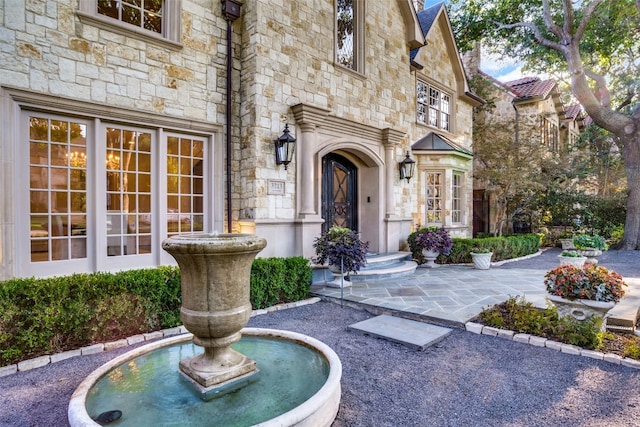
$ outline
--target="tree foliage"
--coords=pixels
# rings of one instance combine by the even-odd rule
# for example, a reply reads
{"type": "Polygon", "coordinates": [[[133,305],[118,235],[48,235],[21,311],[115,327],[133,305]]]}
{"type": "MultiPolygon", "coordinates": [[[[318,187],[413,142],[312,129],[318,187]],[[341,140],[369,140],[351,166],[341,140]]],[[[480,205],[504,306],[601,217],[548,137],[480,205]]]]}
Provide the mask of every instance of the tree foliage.
{"type": "Polygon", "coordinates": [[[553,73],[567,79],[574,95],[595,123],[615,136],[623,154],[629,191],[624,236],[622,243],[624,249],[640,248],[640,184],[640,122],[640,1],[628,0],[586,0],[579,2],[568,0],[453,0],[449,10],[454,30],[461,48],[469,49],[475,41],[482,40],[483,46],[508,58],[522,60],[531,71],[553,73]]]}

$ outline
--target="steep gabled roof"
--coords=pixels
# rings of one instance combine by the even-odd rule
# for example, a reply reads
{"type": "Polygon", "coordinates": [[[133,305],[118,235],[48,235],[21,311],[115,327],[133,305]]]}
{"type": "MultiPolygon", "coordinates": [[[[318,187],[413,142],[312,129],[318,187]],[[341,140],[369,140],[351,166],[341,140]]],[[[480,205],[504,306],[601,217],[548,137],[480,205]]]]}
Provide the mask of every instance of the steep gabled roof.
{"type": "MultiPolygon", "coordinates": [[[[443,1],[442,3],[437,4],[418,12],[417,15],[418,21],[422,31],[425,40],[432,26],[444,5],[443,1]]],[[[413,60],[417,55],[419,48],[411,49],[410,55],[410,59],[413,60]]]]}
{"type": "MultiPolygon", "coordinates": [[[[444,27],[444,42],[450,55],[458,87],[458,94],[473,104],[481,105],[485,102],[475,94],[471,93],[457,45],[453,32],[447,10],[444,1],[432,6],[417,13],[417,18],[426,41],[431,31],[439,20],[444,27]]],[[[422,69],[424,65],[415,60],[421,48],[410,50],[410,57],[411,65],[417,69],[422,69]]]]}
{"type": "Polygon", "coordinates": [[[450,152],[461,153],[467,156],[473,156],[472,152],[462,146],[435,132],[429,132],[428,134],[414,143],[411,147],[412,151],[419,150],[427,151],[450,152]]]}

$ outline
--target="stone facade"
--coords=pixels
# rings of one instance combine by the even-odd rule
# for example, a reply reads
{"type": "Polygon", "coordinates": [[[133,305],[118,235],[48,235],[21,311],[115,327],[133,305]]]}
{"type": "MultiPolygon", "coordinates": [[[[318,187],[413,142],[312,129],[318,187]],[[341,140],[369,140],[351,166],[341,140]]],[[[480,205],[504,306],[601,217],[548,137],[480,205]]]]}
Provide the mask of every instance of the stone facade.
{"type": "MultiPolygon", "coordinates": [[[[416,122],[416,78],[424,79],[453,95],[452,130],[445,135],[461,147],[471,148],[472,107],[479,101],[468,96],[468,86],[443,7],[429,32],[423,35],[412,0],[357,0],[361,18],[362,62],[356,71],[338,65],[335,59],[335,6],[333,0],[308,0],[277,2],[257,0],[243,4],[241,17],[232,23],[232,47],[227,52],[227,23],[218,3],[202,0],[176,0],[163,16],[177,37],[153,34],[92,12],[90,0],[79,8],[77,0],[29,1],[6,0],[0,12],[0,93],[2,104],[0,160],[2,167],[2,191],[8,201],[0,212],[0,279],[28,274],[33,263],[29,259],[28,224],[23,223],[30,210],[25,189],[19,186],[18,170],[26,168],[24,115],[30,110],[88,121],[89,139],[110,123],[149,132],[159,142],[169,134],[202,139],[207,147],[205,179],[205,231],[224,231],[227,227],[225,212],[225,124],[231,119],[231,227],[234,232],[253,232],[266,237],[269,243],[260,256],[313,255],[312,243],[323,227],[323,158],[333,152],[355,165],[358,176],[356,211],[360,232],[376,251],[398,251],[416,223],[425,223],[421,218],[424,188],[418,176],[409,182],[399,179],[398,165],[415,142],[434,129],[416,122]],[[297,141],[294,161],[286,168],[275,164],[274,142],[287,123],[297,141]],[[231,59],[232,118],[226,116],[227,53],[231,59]],[[428,65],[419,71],[411,67],[410,51],[418,49],[417,61],[428,65]]],[[[470,236],[472,175],[469,159],[449,153],[415,152],[420,171],[435,167],[465,173],[464,219],[453,228],[456,235],[470,236]]],[[[101,261],[101,237],[97,233],[88,239],[90,260],[81,266],[50,270],[50,274],[116,268],[112,258],[101,261]]],[[[120,268],[160,264],[171,261],[159,252],[160,233],[153,234],[154,247],[147,261],[118,264],[120,268]]],[[[104,206],[89,194],[95,208],[87,210],[88,220],[100,229],[104,206]]],[[[164,195],[153,195],[158,231],[163,230],[164,195]]],[[[100,166],[104,154],[87,147],[88,161],[100,166]]],[[[103,179],[98,174],[87,183],[98,193],[103,179]]],[[[446,203],[451,203],[450,187],[445,192],[446,203]]]]}

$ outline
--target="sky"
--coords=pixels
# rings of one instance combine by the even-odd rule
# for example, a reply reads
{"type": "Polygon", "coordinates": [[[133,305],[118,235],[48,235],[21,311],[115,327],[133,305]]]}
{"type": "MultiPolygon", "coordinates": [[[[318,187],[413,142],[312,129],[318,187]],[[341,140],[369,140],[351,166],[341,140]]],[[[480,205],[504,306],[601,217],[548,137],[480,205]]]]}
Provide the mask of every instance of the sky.
{"type": "MultiPolygon", "coordinates": [[[[500,60],[499,56],[490,55],[485,52],[482,52],[481,64],[480,66],[481,70],[499,80],[505,82],[518,79],[523,77],[522,70],[521,71],[522,64],[507,60],[503,61],[500,60]]],[[[444,0],[425,0],[425,9],[441,2],[444,0]]],[[[447,4],[447,0],[443,1],[447,4]]]]}

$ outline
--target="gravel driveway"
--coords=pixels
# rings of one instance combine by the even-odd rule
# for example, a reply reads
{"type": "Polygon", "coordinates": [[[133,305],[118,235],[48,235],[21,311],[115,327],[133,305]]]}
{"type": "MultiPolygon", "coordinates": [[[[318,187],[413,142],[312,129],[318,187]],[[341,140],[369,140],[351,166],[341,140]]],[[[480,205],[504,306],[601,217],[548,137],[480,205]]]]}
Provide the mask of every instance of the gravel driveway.
{"type": "MultiPolygon", "coordinates": [[[[252,318],[248,326],[290,330],[306,334],[323,341],[335,350],[343,363],[342,400],[335,426],[616,426],[640,426],[640,370],[493,337],[477,335],[458,329],[438,344],[422,352],[349,330],[348,326],[373,316],[367,312],[329,302],[318,303],[270,313],[252,318]]],[[[0,378],[0,426],[67,426],[66,410],[70,396],[84,377],[107,360],[127,351],[132,347],[94,355],[73,358],[40,368],[0,378]]],[[[636,259],[631,272],[639,270],[638,251],[628,255],[636,259]]]]}

